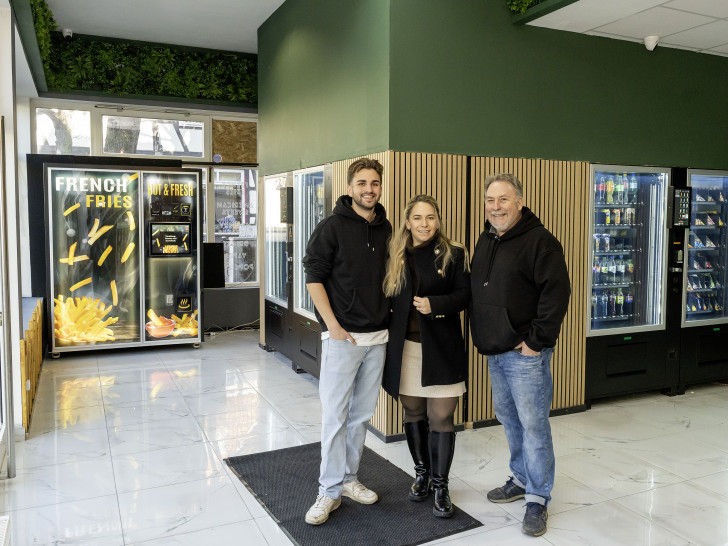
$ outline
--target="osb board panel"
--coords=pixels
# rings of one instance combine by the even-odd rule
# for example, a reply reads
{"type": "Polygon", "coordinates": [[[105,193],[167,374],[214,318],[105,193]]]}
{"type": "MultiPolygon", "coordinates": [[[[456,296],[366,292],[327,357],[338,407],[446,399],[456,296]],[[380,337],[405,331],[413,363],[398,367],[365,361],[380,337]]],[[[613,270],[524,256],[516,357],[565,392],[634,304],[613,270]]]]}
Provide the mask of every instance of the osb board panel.
{"type": "Polygon", "coordinates": [[[257,164],[257,123],[251,122],[223,120],[212,120],[212,153],[220,155],[223,163],[257,164]]]}

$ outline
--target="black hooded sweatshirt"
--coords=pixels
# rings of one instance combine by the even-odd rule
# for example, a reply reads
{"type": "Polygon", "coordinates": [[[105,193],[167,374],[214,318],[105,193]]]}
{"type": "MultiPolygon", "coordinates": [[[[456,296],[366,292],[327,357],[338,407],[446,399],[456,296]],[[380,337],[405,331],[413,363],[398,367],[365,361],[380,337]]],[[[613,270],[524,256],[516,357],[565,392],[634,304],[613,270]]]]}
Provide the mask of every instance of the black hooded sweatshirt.
{"type": "MultiPolygon", "coordinates": [[[[324,285],[334,314],[341,326],[349,332],[360,333],[374,332],[388,328],[389,304],[383,293],[383,283],[389,238],[392,232],[391,223],[387,220],[384,207],[378,203],[374,208],[375,216],[370,223],[355,212],[352,206],[352,197],[343,194],[337,201],[332,215],[324,219],[317,225],[308,242],[303,264],[306,275],[306,283],[320,283],[324,285]]],[[[317,309],[315,314],[324,331],[328,330],[317,309]]]]}
{"type": "Polygon", "coordinates": [[[570,282],[561,244],[527,207],[522,207],[520,220],[501,237],[491,230],[490,222],[486,222],[485,230],[479,238],[471,263],[471,285],[472,299],[470,313],[470,322],[473,341],[479,352],[488,356],[509,351],[524,341],[529,348],[536,351],[555,346],[570,297],[570,282]]]}

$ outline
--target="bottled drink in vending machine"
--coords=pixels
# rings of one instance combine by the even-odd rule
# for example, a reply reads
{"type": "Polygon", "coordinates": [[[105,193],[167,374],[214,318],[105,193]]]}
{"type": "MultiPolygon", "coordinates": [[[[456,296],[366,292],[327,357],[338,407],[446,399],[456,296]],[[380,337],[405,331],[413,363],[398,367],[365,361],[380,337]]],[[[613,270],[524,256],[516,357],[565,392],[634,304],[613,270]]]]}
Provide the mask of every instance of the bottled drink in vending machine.
{"type": "Polygon", "coordinates": [[[606,179],[604,175],[601,175],[596,185],[596,189],[595,200],[596,203],[601,204],[605,202],[606,192],[606,179]]]}
{"type": "Polygon", "coordinates": [[[601,266],[601,271],[600,280],[601,284],[607,284],[609,281],[609,264],[606,256],[602,258],[600,268],[601,266]]]}
{"type": "Polygon", "coordinates": [[[608,301],[608,317],[612,317],[616,316],[616,295],[613,290],[609,292],[608,301]]]}
{"type": "Polygon", "coordinates": [[[601,246],[601,235],[599,234],[595,234],[593,235],[594,241],[594,251],[596,252],[600,252],[601,246]]]}
{"type": "Polygon", "coordinates": [[[609,252],[611,247],[610,234],[606,233],[601,236],[602,240],[601,245],[602,251],[607,252],[609,252]]]}
{"type": "Polygon", "coordinates": [[[598,313],[599,317],[608,317],[608,296],[607,291],[602,291],[599,300],[598,313]]]}
{"type": "Polygon", "coordinates": [[[608,264],[608,282],[613,283],[617,283],[616,272],[616,263],[613,255],[611,255],[608,264]]]}
{"type": "Polygon", "coordinates": [[[593,291],[591,298],[591,317],[592,319],[597,318],[597,310],[598,298],[597,294],[593,291]]]}
{"type": "Polygon", "coordinates": [[[624,200],[624,177],[618,174],[616,177],[614,197],[614,203],[622,204],[624,200]]]}
{"type": "Polygon", "coordinates": [[[638,183],[637,177],[636,177],[635,173],[632,173],[629,179],[628,192],[629,199],[628,203],[637,203],[638,183]]]}
{"type": "Polygon", "coordinates": [[[633,315],[633,296],[630,290],[628,288],[624,296],[624,315],[633,315]]]}
{"type": "Polygon", "coordinates": [[[620,316],[624,315],[624,296],[621,288],[618,288],[616,296],[616,315],[620,316]]]}
{"type": "Polygon", "coordinates": [[[615,183],[612,175],[609,175],[606,185],[606,204],[610,204],[614,202],[614,193],[615,183]]]}
{"type": "Polygon", "coordinates": [[[599,262],[599,258],[595,256],[594,258],[593,267],[593,284],[597,284],[596,285],[600,284],[601,271],[601,267],[599,262]]]}
{"type": "Polygon", "coordinates": [[[627,259],[626,270],[626,272],[627,278],[625,282],[633,282],[634,276],[633,278],[634,270],[634,264],[632,259],[631,257],[627,259]]]}

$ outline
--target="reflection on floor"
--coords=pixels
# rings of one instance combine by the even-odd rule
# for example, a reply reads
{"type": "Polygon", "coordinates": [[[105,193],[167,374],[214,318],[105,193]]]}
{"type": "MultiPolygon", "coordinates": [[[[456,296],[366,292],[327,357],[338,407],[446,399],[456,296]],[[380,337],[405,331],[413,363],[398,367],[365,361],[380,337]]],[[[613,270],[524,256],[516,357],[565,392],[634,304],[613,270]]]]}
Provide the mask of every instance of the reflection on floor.
{"type": "MultiPolygon", "coordinates": [[[[13,544],[176,545],[274,545],[291,543],[222,461],[226,456],[273,450],[318,440],[320,413],[316,381],[306,374],[295,374],[286,359],[258,348],[258,332],[218,334],[198,350],[182,346],[143,351],[67,355],[45,362],[29,439],[17,443],[17,478],[1,482],[0,514],[9,514],[13,544]]],[[[600,402],[588,412],[551,419],[557,457],[557,474],[547,534],[535,540],[520,533],[523,504],[495,505],[485,500],[486,491],[507,479],[508,452],[501,426],[459,433],[451,479],[452,500],[484,524],[480,529],[440,541],[447,544],[572,545],[726,545],[728,536],[728,386],[714,384],[688,390],[687,394],[673,398],[651,394],[600,402]]],[[[405,442],[385,444],[370,434],[367,445],[412,474],[405,442]]],[[[333,517],[346,517],[345,505],[333,517]]]]}

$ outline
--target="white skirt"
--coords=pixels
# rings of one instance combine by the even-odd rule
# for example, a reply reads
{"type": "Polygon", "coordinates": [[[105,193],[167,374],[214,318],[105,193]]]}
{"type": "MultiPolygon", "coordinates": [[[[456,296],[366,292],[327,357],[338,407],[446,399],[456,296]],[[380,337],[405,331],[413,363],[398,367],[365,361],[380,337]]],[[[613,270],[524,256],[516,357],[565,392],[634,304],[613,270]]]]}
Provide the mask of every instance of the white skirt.
{"type": "Polygon", "coordinates": [[[421,383],[422,379],[422,344],[405,340],[402,358],[400,384],[399,392],[404,395],[421,397],[426,398],[441,398],[456,397],[460,396],[466,392],[465,383],[461,382],[456,384],[444,385],[435,385],[423,387],[421,383]]]}

